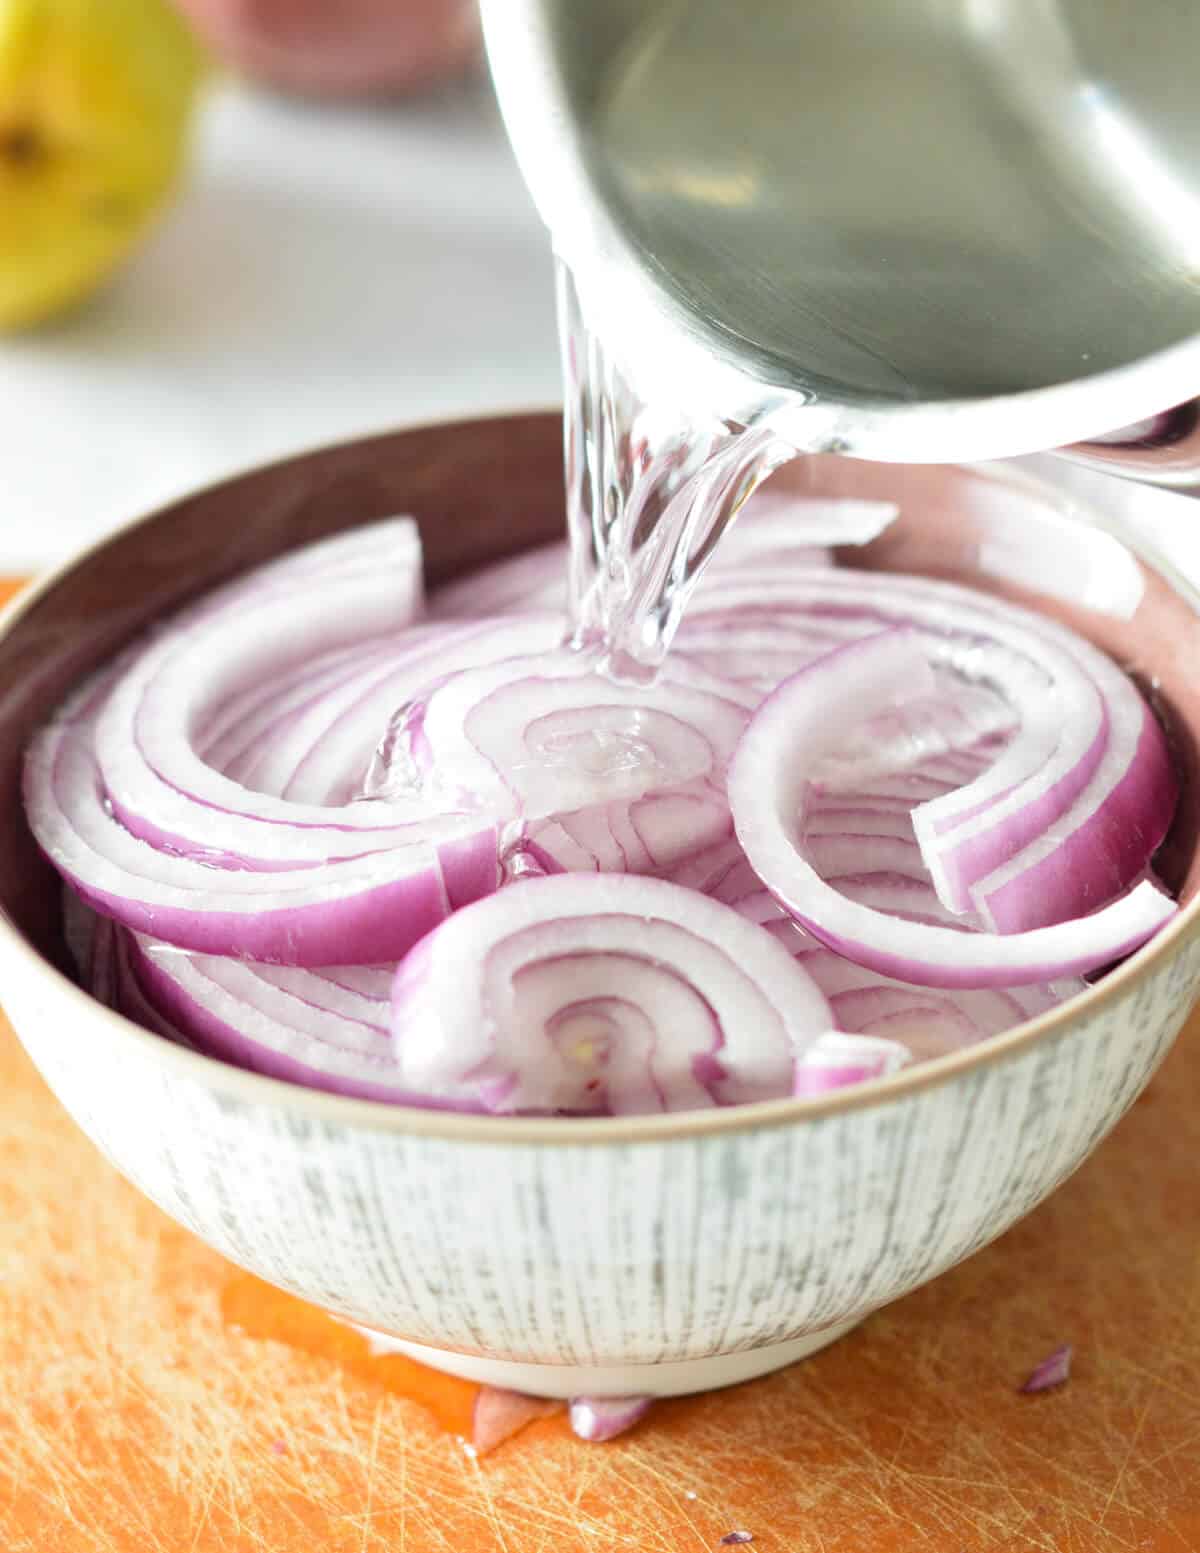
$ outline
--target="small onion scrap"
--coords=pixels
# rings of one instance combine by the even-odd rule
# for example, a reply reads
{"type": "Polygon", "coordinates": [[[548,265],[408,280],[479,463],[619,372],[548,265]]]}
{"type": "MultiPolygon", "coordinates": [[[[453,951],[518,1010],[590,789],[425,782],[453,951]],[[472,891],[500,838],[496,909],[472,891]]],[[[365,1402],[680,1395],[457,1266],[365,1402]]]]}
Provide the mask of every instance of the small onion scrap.
{"type": "Polygon", "coordinates": [[[912,1058],[909,1049],[897,1041],[874,1036],[846,1034],[832,1030],[818,1038],[796,1061],[792,1094],[805,1097],[874,1079],[885,1077],[903,1067],[912,1058]]]}
{"type": "Polygon", "coordinates": [[[574,1397],[569,1403],[569,1417],[572,1430],[578,1438],[593,1443],[607,1442],[629,1431],[647,1415],[653,1404],[653,1398],[646,1396],[596,1398],[590,1397],[574,1397]]]}

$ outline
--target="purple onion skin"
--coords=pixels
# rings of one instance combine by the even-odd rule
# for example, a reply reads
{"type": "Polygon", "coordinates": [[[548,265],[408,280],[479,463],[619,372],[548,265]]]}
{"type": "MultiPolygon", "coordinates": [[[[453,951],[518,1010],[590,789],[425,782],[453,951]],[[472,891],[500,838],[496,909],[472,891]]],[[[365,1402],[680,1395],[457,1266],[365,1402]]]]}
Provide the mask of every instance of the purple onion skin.
{"type": "Polygon", "coordinates": [[[593,1443],[607,1442],[628,1432],[647,1415],[653,1403],[654,1398],[643,1396],[617,1398],[574,1397],[568,1406],[572,1430],[578,1438],[593,1443]]]}
{"type": "Polygon", "coordinates": [[[1073,1352],[1072,1345],[1066,1344],[1056,1349],[1035,1367],[1019,1389],[1024,1394],[1034,1394],[1063,1385],[1069,1378],[1073,1352]]]}

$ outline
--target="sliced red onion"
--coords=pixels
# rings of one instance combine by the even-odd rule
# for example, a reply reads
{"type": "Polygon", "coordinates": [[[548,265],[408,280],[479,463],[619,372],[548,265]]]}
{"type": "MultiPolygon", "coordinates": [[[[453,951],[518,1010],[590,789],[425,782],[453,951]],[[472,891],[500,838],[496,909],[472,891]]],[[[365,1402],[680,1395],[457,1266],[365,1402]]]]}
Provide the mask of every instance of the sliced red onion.
{"type": "Polygon", "coordinates": [[[790,1092],[793,1062],[816,1037],[833,1026],[827,1003],[795,960],[759,928],[716,901],[666,882],[630,875],[563,874],[520,881],[456,914],[414,948],[399,967],[393,994],[393,1032],[400,1079],[409,1089],[454,1105],[481,1105],[490,1111],[630,1114],[711,1106],[776,1097],[790,1092]]]}
{"type": "Polygon", "coordinates": [[[746,686],[759,696],[764,695],[792,673],[843,640],[801,612],[794,612],[771,618],[739,616],[736,612],[721,611],[710,614],[688,612],[684,617],[676,634],[674,651],[706,671],[746,686]]]}
{"type": "Polygon", "coordinates": [[[325,580],[342,579],[384,569],[397,581],[395,608],[413,620],[423,611],[422,552],[419,531],[412,518],[402,517],[365,524],[300,547],[212,589],[176,613],[166,625],[154,624],[150,633],[172,632],[229,610],[244,611],[274,597],[306,589],[325,580]]]}
{"type": "MultiPolygon", "coordinates": [[[[120,994],[110,1000],[144,1024],[239,1066],[337,1093],[423,1106],[449,1104],[458,1109],[478,1109],[485,1103],[460,1094],[448,1098],[411,1085],[399,1071],[388,1034],[393,967],[345,966],[317,970],[267,965],[226,956],[194,954],[143,935],[132,937],[122,932],[120,994]]],[[[562,1017],[549,1016],[549,1039],[562,1045],[574,1027],[576,1039],[630,1028],[636,986],[621,979],[621,997],[614,998],[606,982],[595,999],[578,998],[562,1017]]],[[[669,1006],[690,1008],[710,1038],[704,1048],[703,1077],[724,1092],[733,1086],[716,1080],[721,1056],[711,1059],[712,1031],[708,1008],[688,1003],[684,991],[669,1006]]],[[[780,952],[753,928],[750,935],[766,942],[767,965],[780,952]]],[[[661,1091],[654,1086],[647,1108],[662,1109],[661,1091]]],[[[614,956],[605,954],[591,964],[600,970],[614,963],[614,956]]],[[[633,965],[634,976],[646,981],[644,961],[633,965]]],[[[808,1006],[824,1009],[809,993],[808,1006]]],[[[583,889],[600,881],[580,879],[583,889]]],[[[586,1106],[595,1109],[599,1102],[592,1096],[586,1106]]],[[[738,923],[743,939],[748,925],[738,923]]]]}
{"type": "Polygon", "coordinates": [[[814,941],[811,950],[804,954],[804,967],[821,988],[834,1010],[839,1028],[850,1033],[882,1035],[903,1042],[917,1058],[937,1055],[996,1034],[1043,1012],[1086,988],[1078,979],[1022,988],[940,989],[905,983],[849,961],[814,941]]]}
{"type": "Polygon", "coordinates": [[[262,596],[279,587],[291,590],[297,585],[350,573],[357,574],[380,567],[401,575],[405,609],[412,617],[420,613],[422,602],[422,551],[419,529],[411,517],[396,517],[362,524],[291,550],[203,596],[198,609],[207,613],[226,607],[229,603],[262,596]]]}
{"type": "Polygon", "coordinates": [[[986,923],[1002,934],[1054,922],[1113,898],[1141,876],[1166,834],[1178,799],[1178,782],[1162,730],[1148,706],[1123,698],[1109,701],[1109,747],[1074,802],[1043,832],[970,887],[970,901],[986,923]]]}
{"type": "MultiPolygon", "coordinates": [[[[877,537],[897,518],[899,509],[892,504],[871,501],[798,498],[763,487],[752,496],[711,560],[710,572],[770,561],[795,566],[828,565],[832,559],[830,545],[862,545],[877,537]]],[[[566,545],[554,543],[494,562],[436,590],[428,601],[431,619],[470,618],[519,612],[566,612],[566,545]]],[[[700,579],[698,597],[703,595],[707,578],[700,579]]]]}
{"type": "Polygon", "coordinates": [[[291,671],[249,688],[243,695],[230,698],[197,728],[194,738],[195,750],[204,763],[242,786],[252,785],[247,772],[276,731],[289,729],[301,713],[352,683],[358,683],[391,659],[395,652],[395,640],[389,639],[373,648],[360,644],[298,662],[291,671]]]}
{"type": "MultiPolygon", "coordinates": [[[[1135,754],[1128,730],[1156,724],[1133,687],[1120,673],[1104,671],[1105,697],[1093,676],[1058,684],[1048,695],[1045,685],[1034,687],[1025,707],[1019,735],[985,775],[913,811],[914,829],[942,901],[955,911],[985,910],[996,887],[990,875],[1004,880],[1024,875],[1030,865],[1029,848],[1052,836],[1060,843],[1081,821],[1080,810],[1098,802],[1119,803],[1124,787],[1117,772],[1132,770],[1135,754]],[[1015,782],[1009,779],[1029,754],[1031,771],[1015,782]]],[[[1025,901],[1001,930],[1048,924],[1086,908],[1086,892],[1057,892],[1054,903],[1025,901]]],[[[1137,785],[1139,803],[1146,788],[1170,783],[1170,767],[1161,738],[1141,755],[1137,785]]],[[[1136,843],[1137,868],[1119,867],[1106,898],[1120,891],[1149,855],[1136,843]]],[[[1174,793],[1152,794],[1151,812],[1172,811],[1174,793]]],[[[1052,844],[1043,853],[1059,852],[1052,844]]]]}
{"type": "Polygon", "coordinates": [[[407,843],[344,860],[279,871],[234,869],[219,855],[210,862],[158,850],[129,833],[109,812],[93,755],[90,721],[65,716],[38,735],[25,766],[25,804],[30,826],[47,857],[93,908],[133,928],[200,952],[244,956],[290,964],[375,963],[396,958],[448,913],[452,904],[441,850],[460,842],[466,855],[449,854],[462,878],[481,875],[490,857],[492,879],[498,881],[497,829],[474,819],[438,822],[407,843]]]}
{"type": "Polygon", "coordinates": [[[565,615],[567,602],[567,546],[563,543],[555,543],[524,552],[478,569],[436,590],[429,599],[429,615],[435,619],[471,619],[513,613],[547,612],[565,615]]]}
{"type": "MultiPolygon", "coordinates": [[[[260,648],[269,663],[286,666],[320,638],[303,592],[266,602],[253,616],[254,635],[239,634],[238,622],[210,614],[178,637],[165,634],[134,655],[112,688],[86,692],[34,741],[26,772],[29,817],[43,849],[93,905],[131,927],[199,952],[250,955],[270,961],[309,965],[395,959],[451,909],[496,887],[499,880],[499,831],[506,814],[444,815],[417,795],[345,806],[362,779],[369,752],[399,699],[455,666],[544,646],[557,638],[557,626],[546,617],[514,618],[497,625],[442,626],[398,634],[393,669],[384,673],[370,657],[359,679],[334,681],[320,703],[290,709],[304,726],[299,742],[272,727],[289,789],[306,782],[303,796],[341,800],[315,805],[245,788],[207,764],[190,743],[191,727],[248,681],[243,660],[260,648]],[[310,634],[292,632],[291,620],[298,608],[310,634]]],[[[382,597],[355,575],[325,599],[364,604],[352,629],[374,630],[371,602],[382,597]]],[[[255,758],[254,740],[242,754],[255,758]]]]}
{"type": "MultiPolygon", "coordinates": [[[[397,728],[403,727],[412,703],[450,674],[549,648],[560,636],[560,622],[550,615],[505,617],[499,620],[434,628],[444,633],[440,639],[421,640],[414,649],[411,645],[415,633],[405,633],[393,675],[372,688],[329,727],[289,778],[283,796],[294,802],[318,802],[335,808],[365,796],[391,801],[412,802],[414,791],[387,756],[397,728]]],[[[375,814],[387,815],[386,807],[376,807],[375,814]]]]}
{"type": "Polygon", "coordinates": [[[1010,935],[968,934],[886,916],[827,884],[801,853],[808,774],[843,736],[848,723],[929,688],[930,670],[924,649],[912,632],[890,631],[843,647],[801,671],[764,702],[741,740],[729,771],[729,793],[737,835],[753,867],[779,901],[813,934],[843,955],[903,980],[939,986],[998,986],[1049,981],[1104,966],[1141,944],[1175,914],[1176,906],[1150,883],[1140,884],[1127,896],[1088,917],[1070,919],[1053,926],[1010,935]]]}
{"type": "MultiPolygon", "coordinates": [[[[927,1060],[1000,1033],[1042,1013],[1086,989],[1080,978],[1021,988],[932,988],[897,980],[838,955],[801,927],[765,888],[734,839],[688,861],[670,875],[676,881],[718,899],[761,926],[798,959],[829,1001],[838,1030],[847,1034],[873,1036],[900,1043],[914,1061],[927,1060]]],[[[930,887],[903,880],[904,894],[889,875],[839,878],[838,888],[850,887],[862,904],[917,920],[930,920],[930,913],[943,912],[930,887]]],[[[885,812],[878,818],[886,823],[907,817],[885,812]]]]}
{"type": "Polygon", "coordinates": [[[644,1396],[606,1398],[578,1397],[570,1400],[569,1415],[572,1430],[578,1438],[593,1443],[607,1442],[627,1432],[645,1417],[653,1404],[653,1398],[644,1396]]]}
{"type": "Polygon", "coordinates": [[[819,793],[832,795],[848,791],[881,793],[880,780],[891,781],[908,802],[936,787],[939,794],[954,791],[983,774],[1006,753],[1016,721],[1013,711],[992,689],[964,682],[952,673],[932,667],[932,693],[913,695],[854,726],[836,752],[822,760],[812,779],[819,793]]]}
{"type": "Polygon", "coordinates": [[[1033,1394],[1062,1385],[1069,1379],[1073,1350],[1072,1345],[1066,1344],[1056,1349],[1037,1365],[1019,1388],[1022,1393],[1033,1394]]]}
{"type": "Polygon", "coordinates": [[[90,948],[86,964],[80,966],[82,983],[98,1001],[177,1045],[194,1048],[195,1044],[186,1032],[170,1021],[145,998],[133,974],[131,963],[131,942],[128,933],[110,919],[93,913],[68,886],[64,886],[64,897],[74,902],[73,911],[91,921],[90,948]]]}
{"type": "Polygon", "coordinates": [[[845,498],[831,499],[798,496],[783,490],[780,484],[769,481],[760,486],[748,500],[733,526],[726,532],[712,562],[713,567],[736,565],[746,558],[772,552],[790,552],[801,547],[860,546],[871,542],[885,532],[899,516],[899,507],[889,502],[845,498]]]}
{"type": "Polygon", "coordinates": [[[197,955],[143,935],[129,937],[127,989],[199,1049],[250,1070],[340,1094],[399,1103],[431,1105],[430,1099],[406,1089],[397,1070],[388,1033],[390,971],[371,972],[355,986],[354,967],[312,971],[262,965],[223,955],[197,955]]]}
{"type": "MultiPolygon", "coordinates": [[[[970,903],[999,931],[1011,933],[1075,917],[1115,898],[1138,879],[1166,832],[1179,789],[1161,729],[1127,677],[1103,654],[1075,634],[1017,607],[946,584],[900,576],[863,582],[834,569],[825,580],[825,608],[869,609],[879,617],[937,633],[959,633],[944,638],[943,659],[971,677],[1001,671],[993,646],[983,668],[962,647],[973,637],[987,639],[1050,673],[1064,706],[1079,706],[1079,716],[1066,717],[1051,770],[1038,770],[1034,746],[1027,744],[1024,776],[1017,756],[998,762],[979,789],[957,800],[971,816],[983,812],[979,799],[1004,799],[1011,778],[1028,783],[1021,796],[1031,820],[1019,808],[991,839],[992,850],[979,858],[996,872],[970,885],[970,903]],[[1101,695],[1108,722],[1106,747],[1097,763],[1097,743],[1082,712],[1090,684],[1101,695]],[[1038,817],[1049,827],[1037,833],[1038,817]]],[[[952,847],[957,832],[951,828],[946,845],[952,847]]],[[[943,843],[930,841],[931,856],[943,843]]]]}
{"type": "Polygon", "coordinates": [[[619,683],[595,671],[586,654],[563,650],[456,674],[431,693],[410,730],[410,756],[426,775],[428,797],[441,794],[443,807],[516,814],[522,822],[527,843],[555,868],[640,872],[665,866],[731,832],[724,788],[725,766],[747,719],[747,699],[739,690],[682,662],[668,662],[653,684],[619,683]]]}
{"type": "Polygon", "coordinates": [[[806,837],[832,836],[837,837],[855,836],[887,837],[915,843],[910,810],[900,804],[894,806],[851,794],[838,793],[812,797],[806,819],[806,837]]]}
{"type": "Polygon", "coordinates": [[[563,621],[508,612],[561,599],[561,548],[517,558],[437,596],[442,619],[420,626],[420,544],[410,522],[385,523],[287,557],[189,607],[78,694],[36,742],[25,773],[30,820],[42,846],[86,901],[140,935],[72,905],[66,924],[95,994],[166,1036],[256,1069],[344,1093],[462,1109],[625,1113],[811,1093],[966,1044],[1051,1008],[1081,985],[1066,972],[1101,965],[1143,939],[1173,911],[1148,876],[1176,796],[1163,734],[1129,680],[1099,652],[1048,621],[944,583],[819,569],[819,513],[798,543],[796,504],[752,504],[699,586],[675,656],[653,686],[603,680],[581,654],[556,649],[563,621]],[[486,579],[500,621],[453,619],[486,579]],[[661,872],[713,899],[656,880],[598,876],[606,871],[661,872]],[[748,707],[799,666],[747,728],[748,707]],[[494,901],[446,916],[498,887],[514,879],[494,901]],[[646,908],[640,889],[668,892],[646,908]]]}
{"type": "Polygon", "coordinates": [[[558,1411],[561,1403],[497,1387],[482,1386],[473,1405],[471,1444],[477,1455],[484,1455],[514,1436],[532,1422],[558,1411]]]}
{"type": "Polygon", "coordinates": [[[831,1031],[818,1038],[797,1059],[794,1071],[793,1095],[804,1097],[820,1094],[849,1085],[885,1077],[897,1071],[912,1059],[908,1048],[896,1040],[831,1031]]]}
{"type": "MultiPolygon", "coordinates": [[[[289,866],[347,856],[413,839],[409,827],[432,816],[431,806],[416,799],[362,810],[296,803],[233,782],[198,756],[193,727],[256,678],[265,680],[314,654],[343,647],[347,638],[373,648],[385,626],[391,579],[360,579],[313,596],[297,595],[266,605],[244,620],[207,622],[178,637],[169,635],[143,652],[110,692],[95,728],[94,747],[106,795],[124,828],[155,847],[208,858],[226,853],[234,866],[289,866]]],[[[377,667],[366,675],[377,692],[364,714],[357,681],[350,681],[349,696],[361,721],[378,733],[402,688],[418,689],[448,656],[470,657],[479,647],[480,631],[467,631],[464,638],[419,635],[416,647],[398,646],[402,660],[396,674],[379,682],[377,667]]],[[[330,736],[329,700],[308,709],[301,749],[318,747],[330,736]]],[[[548,639],[548,622],[506,622],[504,638],[517,651],[548,639]]],[[[361,775],[367,764],[361,736],[354,741],[361,775]]],[[[395,622],[392,633],[403,645],[402,622],[395,622]]],[[[332,712],[344,713],[344,703],[333,701],[332,712]]]]}
{"type": "Polygon", "coordinates": [[[803,845],[806,857],[824,880],[867,874],[901,876],[924,882],[929,878],[919,848],[914,840],[860,832],[816,833],[806,825],[803,845]]]}
{"type": "Polygon", "coordinates": [[[939,900],[931,884],[910,874],[876,870],[860,872],[839,872],[827,881],[845,899],[875,911],[893,915],[900,920],[944,928],[953,933],[970,933],[979,931],[979,921],[949,911],[939,900]]]}

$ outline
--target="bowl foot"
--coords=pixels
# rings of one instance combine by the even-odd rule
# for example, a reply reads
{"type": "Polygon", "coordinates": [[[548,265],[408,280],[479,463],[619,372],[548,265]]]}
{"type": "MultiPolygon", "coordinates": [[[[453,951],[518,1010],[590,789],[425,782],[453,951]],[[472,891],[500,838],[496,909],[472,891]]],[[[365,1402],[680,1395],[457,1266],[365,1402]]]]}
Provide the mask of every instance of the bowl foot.
{"type": "Polygon", "coordinates": [[[708,1358],[648,1365],[575,1366],[517,1362],[444,1350],[395,1338],[367,1327],[357,1326],[376,1353],[399,1352],[428,1366],[474,1382],[551,1398],[641,1395],[667,1397],[721,1388],[757,1378],[811,1355],[848,1333],[862,1318],[858,1317],[787,1342],[708,1358]]]}

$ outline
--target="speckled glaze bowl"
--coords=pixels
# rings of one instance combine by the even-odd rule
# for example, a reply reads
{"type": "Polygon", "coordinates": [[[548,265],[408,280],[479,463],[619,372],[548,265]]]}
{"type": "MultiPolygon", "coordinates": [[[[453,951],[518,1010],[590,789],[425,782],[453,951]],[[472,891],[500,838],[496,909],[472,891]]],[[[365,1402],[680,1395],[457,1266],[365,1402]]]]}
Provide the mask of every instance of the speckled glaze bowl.
{"type": "Polygon", "coordinates": [[[1108,1132],[1144,1086],[1176,1034],[1200,982],[1197,840],[1200,628],[1195,594],[1139,556],[1100,511],[1023,473],[800,460],[778,477],[802,490],[894,498],[903,515],[888,532],[846,563],[958,578],[1070,621],[1133,670],[1158,701],[1183,775],[1185,799],[1158,864],[1188,905],[1170,928],[1085,995],[1005,1035],[882,1081],[830,1096],[683,1115],[573,1121],[463,1117],[333,1097],[235,1069],[167,1043],[97,1004],[73,982],[63,944],[57,881],[32,844],[18,799],[21,756],[30,734],[82,673],[181,600],[277,553],[358,521],[409,511],[420,521],[433,583],[559,532],[562,500],[559,420],[548,413],[423,428],[301,456],[201,492],[127,528],[66,566],[10,608],[0,624],[0,991],[20,1036],[62,1103],[114,1164],[167,1212],[241,1266],[458,1374],[544,1393],[673,1393],[734,1382],[800,1358],[998,1236],[1055,1188],[1108,1132]]]}

